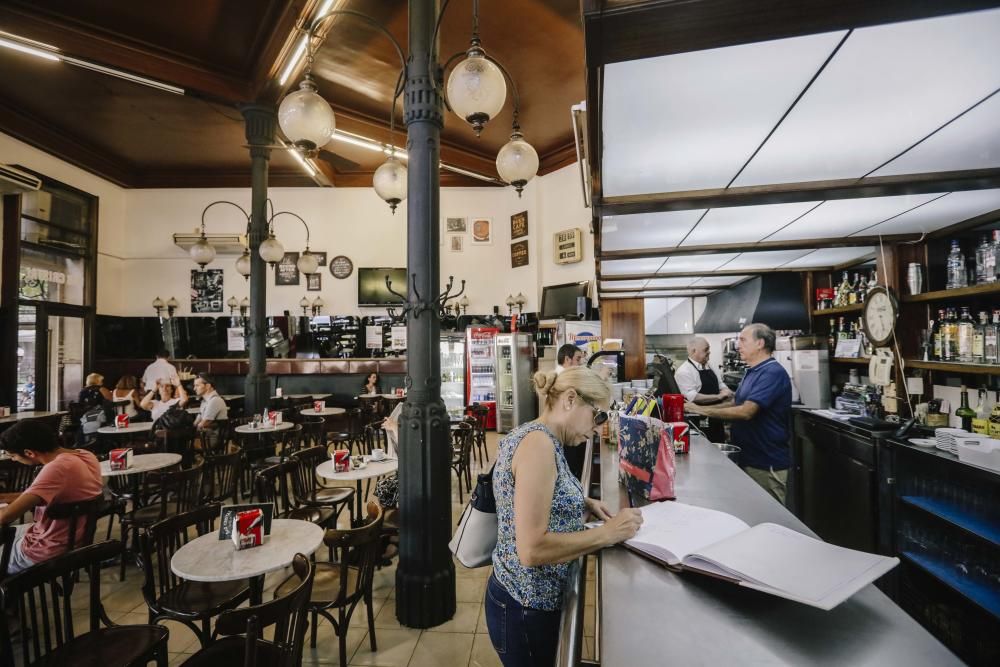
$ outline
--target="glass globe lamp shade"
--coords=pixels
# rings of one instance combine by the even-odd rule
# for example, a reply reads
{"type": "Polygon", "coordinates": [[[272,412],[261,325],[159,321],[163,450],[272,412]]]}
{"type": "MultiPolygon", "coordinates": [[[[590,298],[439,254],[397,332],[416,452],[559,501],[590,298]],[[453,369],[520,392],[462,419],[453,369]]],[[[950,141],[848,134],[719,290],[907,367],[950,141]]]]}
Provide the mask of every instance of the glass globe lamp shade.
{"type": "Polygon", "coordinates": [[[470,301],[467,295],[463,295],[459,301],[458,304],[459,305],[464,309],[464,308],[468,308],[470,304],[470,301]]]}
{"type": "Polygon", "coordinates": [[[299,306],[302,308],[308,308],[310,305],[310,301],[305,297],[304,297],[299,301],[299,306]]]}
{"type": "Polygon", "coordinates": [[[236,261],[235,265],[238,272],[241,275],[246,279],[249,278],[251,271],[251,257],[247,248],[245,248],[243,253],[236,261]]]}
{"type": "Polygon", "coordinates": [[[375,172],[373,179],[373,186],[378,196],[388,203],[393,213],[395,212],[397,205],[407,197],[407,169],[395,156],[391,155],[375,172]]]}
{"type": "Polygon", "coordinates": [[[515,132],[508,143],[504,145],[498,153],[496,160],[497,170],[502,180],[515,187],[519,197],[520,197],[524,187],[537,173],[539,165],[539,160],[537,152],[530,144],[525,141],[519,132],[515,132]]]}
{"type": "Polygon", "coordinates": [[[261,244],[259,248],[260,257],[273,266],[280,261],[284,256],[284,249],[281,243],[275,237],[272,232],[261,244]]]}
{"type": "Polygon", "coordinates": [[[202,268],[209,263],[213,261],[216,255],[215,249],[207,240],[203,234],[202,237],[194,244],[190,248],[189,253],[192,259],[202,268]]]}
{"type": "Polygon", "coordinates": [[[448,102],[455,113],[472,125],[478,137],[487,122],[498,114],[503,107],[506,97],[506,83],[502,71],[480,52],[470,50],[468,57],[455,67],[448,78],[446,91],[448,102]]]}
{"type": "Polygon", "coordinates": [[[152,306],[155,310],[159,311],[163,309],[165,305],[162,299],[157,297],[152,301],[152,306]]]}
{"type": "Polygon", "coordinates": [[[308,248],[302,253],[297,261],[297,267],[300,272],[307,275],[315,273],[319,267],[319,261],[316,255],[310,252],[308,248]]]}
{"type": "Polygon", "coordinates": [[[327,144],[332,137],[336,126],[335,115],[329,104],[319,95],[311,76],[306,75],[297,90],[287,95],[282,101],[278,110],[278,123],[283,133],[297,148],[310,153],[327,144]]]}
{"type": "Polygon", "coordinates": [[[244,297],[240,302],[240,309],[249,308],[250,304],[250,302],[248,297],[244,297]]]}
{"type": "Polygon", "coordinates": [[[231,309],[235,309],[237,308],[239,304],[236,298],[234,297],[230,297],[227,302],[227,306],[231,309]]]}
{"type": "Polygon", "coordinates": [[[172,296],[166,303],[167,309],[177,309],[180,305],[177,299],[172,296]]]}

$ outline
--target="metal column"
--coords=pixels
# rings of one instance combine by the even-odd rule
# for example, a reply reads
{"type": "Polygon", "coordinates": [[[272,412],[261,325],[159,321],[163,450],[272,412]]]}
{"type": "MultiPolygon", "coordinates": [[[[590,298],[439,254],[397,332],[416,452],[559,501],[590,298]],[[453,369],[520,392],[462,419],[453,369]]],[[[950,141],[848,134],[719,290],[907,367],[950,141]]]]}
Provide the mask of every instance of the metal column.
{"type": "Polygon", "coordinates": [[[432,39],[438,7],[437,0],[409,0],[409,51],[404,96],[408,159],[408,247],[409,300],[407,366],[408,397],[403,406],[399,430],[400,554],[396,577],[396,615],[401,624],[419,629],[436,626],[452,618],[456,610],[455,571],[448,545],[452,529],[449,419],[440,394],[440,328],[435,301],[439,293],[439,151],[443,114],[442,101],[428,73],[438,69],[437,48],[432,39]]]}
{"type": "Polygon", "coordinates": [[[240,110],[245,120],[245,136],[250,146],[251,164],[251,222],[248,242],[251,258],[249,326],[248,338],[249,368],[245,384],[245,409],[248,414],[254,414],[262,410],[270,396],[270,383],[267,376],[265,340],[266,328],[266,293],[267,267],[259,252],[260,245],[267,236],[267,225],[268,171],[271,149],[266,147],[273,144],[277,120],[275,108],[259,105],[242,105],[240,110]]]}

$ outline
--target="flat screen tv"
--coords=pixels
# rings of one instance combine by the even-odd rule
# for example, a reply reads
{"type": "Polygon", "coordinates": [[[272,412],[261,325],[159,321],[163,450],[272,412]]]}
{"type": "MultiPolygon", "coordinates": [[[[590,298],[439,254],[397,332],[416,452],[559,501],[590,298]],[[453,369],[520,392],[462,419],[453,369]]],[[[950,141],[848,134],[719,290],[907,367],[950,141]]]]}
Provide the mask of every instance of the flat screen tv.
{"type": "Polygon", "coordinates": [[[579,281],[570,283],[543,287],[540,318],[554,318],[575,317],[577,313],[577,297],[588,297],[590,281],[579,281]]]}
{"type": "Polygon", "coordinates": [[[407,278],[407,272],[405,268],[397,268],[378,267],[374,268],[358,268],[358,305],[362,307],[381,307],[397,305],[404,302],[388,291],[385,279],[387,275],[391,281],[393,290],[401,294],[407,294],[408,283],[407,278]]]}

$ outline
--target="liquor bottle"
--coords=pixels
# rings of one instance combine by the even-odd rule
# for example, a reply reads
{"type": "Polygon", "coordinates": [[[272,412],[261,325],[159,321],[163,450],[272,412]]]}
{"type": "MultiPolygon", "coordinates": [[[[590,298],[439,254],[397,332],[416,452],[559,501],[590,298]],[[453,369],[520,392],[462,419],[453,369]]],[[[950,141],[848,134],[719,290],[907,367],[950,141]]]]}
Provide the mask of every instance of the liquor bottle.
{"type": "Polygon", "coordinates": [[[966,261],[960,247],[959,241],[953,240],[951,243],[951,249],[947,258],[947,278],[946,289],[952,289],[967,287],[966,261]]]}
{"type": "Polygon", "coordinates": [[[838,287],[835,302],[835,307],[842,307],[848,305],[848,295],[851,289],[848,280],[848,272],[844,270],[842,281],[838,287]]]}
{"type": "Polygon", "coordinates": [[[938,361],[942,360],[942,325],[944,318],[944,310],[939,308],[938,315],[938,321],[930,320],[929,328],[932,338],[932,360],[938,361]]]}
{"type": "Polygon", "coordinates": [[[976,284],[979,285],[992,281],[987,281],[987,274],[989,261],[988,256],[992,255],[991,248],[987,235],[983,234],[980,238],[980,241],[975,250],[975,272],[976,284]]]}
{"type": "Polygon", "coordinates": [[[992,322],[987,325],[984,335],[984,362],[988,364],[995,364],[1000,363],[1000,348],[997,347],[1000,342],[1000,310],[993,310],[992,322]]]}
{"type": "Polygon", "coordinates": [[[989,399],[989,393],[985,387],[978,389],[978,400],[977,407],[975,411],[976,415],[972,421],[972,432],[979,434],[987,435],[989,428],[989,419],[991,412],[991,406],[988,405],[989,399]]]}
{"type": "Polygon", "coordinates": [[[864,303],[869,289],[867,280],[863,272],[860,276],[859,282],[857,288],[857,297],[856,301],[859,303],[864,303]]]}
{"type": "Polygon", "coordinates": [[[956,409],[955,414],[961,421],[961,428],[969,432],[972,427],[972,420],[976,415],[975,411],[969,407],[969,401],[968,392],[966,386],[962,384],[961,389],[961,400],[959,408],[956,409]]]}
{"type": "Polygon", "coordinates": [[[839,319],[838,328],[838,340],[845,340],[849,338],[849,332],[845,324],[845,319],[842,315],[839,319]]]}
{"type": "Polygon", "coordinates": [[[942,323],[942,361],[957,361],[958,344],[957,337],[958,333],[957,328],[957,323],[953,309],[949,308],[945,310],[945,314],[942,323]]]}
{"type": "Polygon", "coordinates": [[[1000,278],[1000,229],[992,231],[991,252],[992,257],[988,262],[988,274],[987,278],[988,282],[997,282],[1000,278]]]}
{"type": "Polygon", "coordinates": [[[972,350],[973,363],[984,363],[985,357],[985,334],[986,330],[989,326],[987,313],[981,310],[978,315],[979,323],[975,325],[973,337],[972,350]]]}
{"type": "Polygon", "coordinates": [[[973,342],[975,326],[969,311],[969,307],[963,306],[961,312],[957,327],[958,343],[958,361],[967,363],[973,361],[973,342]]]}
{"type": "Polygon", "coordinates": [[[857,286],[859,281],[857,272],[856,274],[855,272],[853,281],[849,284],[847,296],[849,306],[850,305],[857,303],[857,286]]]}
{"type": "Polygon", "coordinates": [[[830,318],[830,324],[828,342],[830,358],[834,357],[835,353],[837,337],[836,325],[836,321],[834,318],[830,318]]]}
{"type": "Polygon", "coordinates": [[[991,438],[1000,438],[1000,388],[995,393],[995,398],[989,420],[988,433],[991,438]]]}

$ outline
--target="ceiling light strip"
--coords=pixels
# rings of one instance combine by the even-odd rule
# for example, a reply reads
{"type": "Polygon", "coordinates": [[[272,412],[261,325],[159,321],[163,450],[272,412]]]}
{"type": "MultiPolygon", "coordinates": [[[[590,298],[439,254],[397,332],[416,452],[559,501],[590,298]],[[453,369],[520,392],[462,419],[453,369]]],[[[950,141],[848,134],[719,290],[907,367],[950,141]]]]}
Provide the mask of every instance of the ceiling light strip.
{"type": "Polygon", "coordinates": [[[8,39],[0,38],[0,47],[3,47],[48,60],[57,62],[61,60],[60,56],[45,50],[32,46],[8,39]]]}

